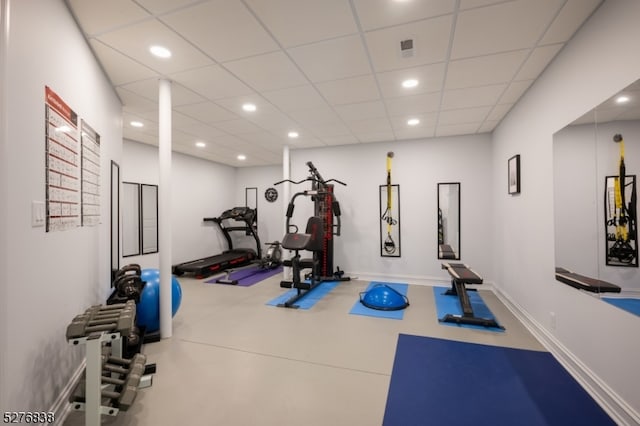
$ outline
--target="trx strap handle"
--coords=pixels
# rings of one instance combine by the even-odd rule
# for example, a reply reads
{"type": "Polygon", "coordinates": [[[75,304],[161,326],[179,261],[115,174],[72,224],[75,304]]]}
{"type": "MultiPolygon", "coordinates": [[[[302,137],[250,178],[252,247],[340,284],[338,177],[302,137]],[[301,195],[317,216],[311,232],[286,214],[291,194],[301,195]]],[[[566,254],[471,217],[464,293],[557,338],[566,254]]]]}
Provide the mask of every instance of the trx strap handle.
{"type": "Polygon", "coordinates": [[[392,196],[391,173],[392,157],[393,159],[394,153],[389,151],[386,158],[387,182],[387,204],[386,209],[381,218],[381,219],[387,223],[387,236],[384,242],[384,249],[386,253],[393,254],[396,250],[396,246],[391,234],[392,226],[397,224],[397,222],[392,215],[392,196]]]}

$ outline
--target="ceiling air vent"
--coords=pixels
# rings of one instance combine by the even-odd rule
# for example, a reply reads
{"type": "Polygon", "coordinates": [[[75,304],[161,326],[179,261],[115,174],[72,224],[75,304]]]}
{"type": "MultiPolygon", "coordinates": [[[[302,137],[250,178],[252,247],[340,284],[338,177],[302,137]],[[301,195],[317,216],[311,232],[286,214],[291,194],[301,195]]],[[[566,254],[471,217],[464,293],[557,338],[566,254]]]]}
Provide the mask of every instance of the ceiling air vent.
{"type": "Polygon", "coordinates": [[[406,58],[413,57],[414,53],[414,46],[413,39],[408,39],[404,40],[400,40],[400,49],[401,57],[406,58]]]}

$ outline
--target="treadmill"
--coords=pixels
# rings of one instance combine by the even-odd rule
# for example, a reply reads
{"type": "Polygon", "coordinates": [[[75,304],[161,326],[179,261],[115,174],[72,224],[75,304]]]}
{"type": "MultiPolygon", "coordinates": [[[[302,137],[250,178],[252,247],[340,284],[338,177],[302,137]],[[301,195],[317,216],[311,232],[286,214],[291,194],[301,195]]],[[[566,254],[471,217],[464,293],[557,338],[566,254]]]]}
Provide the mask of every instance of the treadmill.
{"type": "Polygon", "coordinates": [[[179,276],[185,274],[191,274],[198,278],[203,278],[225,270],[246,265],[256,260],[261,258],[261,246],[257,231],[257,209],[253,209],[248,207],[235,207],[225,211],[218,217],[204,218],[203,222],[214,222],[222,232],[227,242],[229,249],[220,254],[204,258],[186,262],[173,266],[173,274],[179,276]],[[255,238],[256,244],[256,250],[248,248],[240,248],[234,249],[230,233],[240,231],[255,238]],[[241,223],[234,226],[229,225],[234,223],[241,223]]]}

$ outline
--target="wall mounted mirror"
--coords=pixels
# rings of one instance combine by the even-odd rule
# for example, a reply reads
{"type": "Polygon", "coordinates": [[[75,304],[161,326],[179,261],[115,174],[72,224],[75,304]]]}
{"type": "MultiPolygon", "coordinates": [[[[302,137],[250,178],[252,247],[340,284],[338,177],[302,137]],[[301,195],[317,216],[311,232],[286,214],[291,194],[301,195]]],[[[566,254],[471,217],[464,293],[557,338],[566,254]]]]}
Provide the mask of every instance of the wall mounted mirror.
{"type": "Polygon", "coordinates": [[[141,238],[142,254],[158,253],[158,185],[141,184],[141,209],[140,214],[141,238]]]}
{"type": "Polygon", "coordinates": [[[111,218],[110,223],[111,237],[110,241],[111,249],[111,281],[113,281],[115,274],[120,268],[119,256],[120,254],[120,184],[119,165],[113,161],[111,161],[111,179],[110,190],[111,218]]]}
{"type": "MultiPolygon", "coordinates": [[[[604,102],[554,134],[553,146],[554,166],[554,206],[556,279],[640,316],[640,273],[637,267],[637,254],[629,254],[627,249],[624,256],[612,249],[617,239],[613,217],[621,214],[615,211],[616,200],[613,176],[620,176],[621,144],[615,140],[615,135],[622,135],[625,142],[625,203],[628,214],[637,216],[637,203],[633,194],[636,176],[640,171],[640,82],[636,82],[615,93],[604,102]]],[[[627,232],[626,243],[633,248],[637,247],[637,232],[627,232]]]]}
{"type": "Polygon", "coordinates": [[[449,259],[460,260],[460,182],[451,182],[449,183],[437,183],[438,210],[437,213],[438,217],[437,226],[438,259],[449,259]]]}
{"type": "Polygon", "coordinates": [[[123,245],[122,252],[123,257],[134,256],[140,254],[140,223],[139,219],[140,215],[140,184],[128,182],[122,182],[122,244],[123,245]]]}

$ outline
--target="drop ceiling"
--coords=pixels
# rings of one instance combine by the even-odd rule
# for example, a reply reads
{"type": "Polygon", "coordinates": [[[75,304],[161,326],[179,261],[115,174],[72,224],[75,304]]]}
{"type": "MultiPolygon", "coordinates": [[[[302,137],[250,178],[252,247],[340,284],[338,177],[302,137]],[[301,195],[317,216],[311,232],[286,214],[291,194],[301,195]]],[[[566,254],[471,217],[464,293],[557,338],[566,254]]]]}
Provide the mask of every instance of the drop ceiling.
{"type": "Polygon", "coordinates": [[[601,4],[601,0],[273,0],[65,0],[123,104],[123,138],[153,145],[158,144],[158,79],[172,81],[172,142],[174,151],[237,167],[281,164],[283,146],[301,148],[405,140],[491,132],[589,16],[601,4]],[[161,60],[148,52],[151,45],[162,45],[172,52],[171,58],[161,60]],[[400,84],[407,79],[418,79],[418,86],[406,89],[400,84]],[[403,40],[413,40],[413,49],[403,52],[400,45],[403,40]],[[250,101],[257,110],[246,113],[241,106],[250,101]],[[419,118],[418,125],[408,126],[408,119],[419,118]],[[132,120],[145,124],[140,128],[131,127],[132,120]],[[300,135],[293,140],[287,136],[292,130],[300,135]],[[244,161],[238,160],[239,153],[247,156],[244,161]]]}

